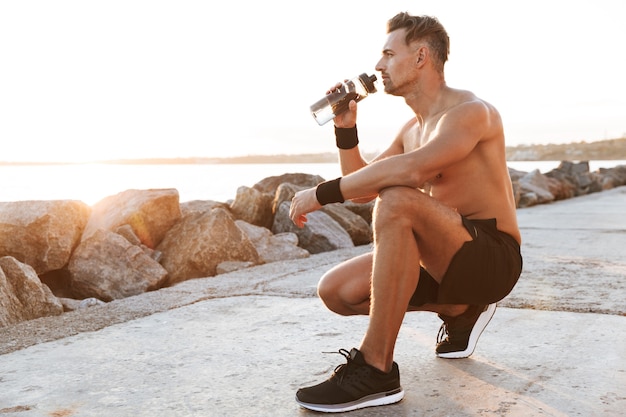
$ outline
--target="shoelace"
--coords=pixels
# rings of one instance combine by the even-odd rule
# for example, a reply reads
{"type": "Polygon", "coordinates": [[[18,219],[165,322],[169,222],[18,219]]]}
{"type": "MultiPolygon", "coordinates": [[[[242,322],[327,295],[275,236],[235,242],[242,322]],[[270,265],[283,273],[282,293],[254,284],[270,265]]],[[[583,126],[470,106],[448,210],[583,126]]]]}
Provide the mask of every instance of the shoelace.
{"type": "Polygon", "coordinates": [[[448,327],[446,322],[443,322],[439,330],[437,337],[437,344],[441,343],[442,342],[447,338],[448,334],[448,327]]]}
{"type": "Polygon", "coordinates": [[[341,348],[343,349],[339,349],[339,351],[335,352],[324,352],[322,353],[329,354],[341,354],[345,358],[347,362],[344,364],[340,364],[335,368],[334,373],[335,374],[339,376],[339,383],[340,385],[343,381],[344,375],[346,374],[345,369],[352,361],[352,359],[349,351],[345,349],[341,348]]]}

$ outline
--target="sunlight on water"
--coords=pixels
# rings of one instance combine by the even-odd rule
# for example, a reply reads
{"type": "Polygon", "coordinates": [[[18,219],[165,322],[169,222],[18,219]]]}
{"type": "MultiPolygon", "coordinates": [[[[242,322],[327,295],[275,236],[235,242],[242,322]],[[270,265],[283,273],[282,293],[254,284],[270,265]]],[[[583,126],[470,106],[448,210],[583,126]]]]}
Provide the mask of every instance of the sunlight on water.
{"type": "Polygon", "coordinates": [[[165,165],[131,165],[97,164],[12,166],[0,166],[0,201],[45,200],[56,200],[60,199],[79,200],[91,205],[106,197],[130,189],[151,189],[174,188],[178,190],[181,202],[193,200],[208,200],[225,201],[235,198],[238,186],[251,186],[266,177],[294,172],[316,174],[328,179],[334,178],[340,175],[339,166],[334,164],[249,164],[165,165]]]}
{"type": "MultiPolygon", "coordinates": [[[[9,166],[0,166],[0,201],[43,200],[79,200],[91,205],[106,197],[130,189],[149,189],[174,188],[178,190],[181,202],[193,200],[212,200],[225,202],[235,197],[238,187],[245,186],[251,187],[264,178],[287,173],[305,173],[319,175],[325,179],[333,179],[341,174],[337,163],[322,163],[320,164],[233,164],[179,165],[130,165],[96,164],[9,166]]],[[[544,173],[558,166],[559,161],[510,161],[509,167],[522,171],[530,171],[537,169],[544,173]]],[[[618,165],[625,165],[626,161],[590,161],[590,170],[595,171],[601,167],[608,168],[618,165]]]]}

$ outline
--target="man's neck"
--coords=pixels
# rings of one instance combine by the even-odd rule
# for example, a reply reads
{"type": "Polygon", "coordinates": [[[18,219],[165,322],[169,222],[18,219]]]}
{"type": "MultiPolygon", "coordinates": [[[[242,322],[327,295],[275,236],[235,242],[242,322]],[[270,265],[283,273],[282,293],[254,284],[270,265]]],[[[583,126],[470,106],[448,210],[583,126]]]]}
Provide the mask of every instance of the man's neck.
{"type": "Polygon", "coordinates": [[[446,85],[443,79],[438,82],[429,81],[417,86],[414,93],[406,96],[405,101],[414,112],[418,118],[418,120],[426,120],[431,116],[440,112],[445,108],[446,96],[450,90],[446,85]]]}

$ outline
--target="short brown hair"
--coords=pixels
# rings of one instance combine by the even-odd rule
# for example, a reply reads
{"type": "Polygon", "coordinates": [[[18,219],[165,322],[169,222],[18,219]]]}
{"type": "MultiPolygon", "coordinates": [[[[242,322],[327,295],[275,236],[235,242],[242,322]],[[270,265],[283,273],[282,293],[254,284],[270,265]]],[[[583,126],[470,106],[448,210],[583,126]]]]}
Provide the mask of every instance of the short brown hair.
{"type": "Polygon", "coordinates": [[[434,53],[436,67],[439,71],[443,71],[443,67],[448,58],[450,44],[449,37],[445,29],[437,18],[429,16],[413,16],[405,12],[401,12],[389,20],[387,26],[387,34],[399,29],[406,29],[406,35],[405,39],[407,46],[414,41],[424,39],[427,43],[429,47],[434,53]]]}

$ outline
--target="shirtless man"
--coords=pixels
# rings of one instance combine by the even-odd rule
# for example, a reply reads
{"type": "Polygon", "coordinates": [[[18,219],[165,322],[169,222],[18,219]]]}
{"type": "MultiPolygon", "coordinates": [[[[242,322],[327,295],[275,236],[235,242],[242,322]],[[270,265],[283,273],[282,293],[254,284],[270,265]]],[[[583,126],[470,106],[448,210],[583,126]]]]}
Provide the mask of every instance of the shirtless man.
{"type": "Polygon", "coordinates": [[[444,67],[449,51],[449,37],[436,18],[400,13],[388,21],[388,36],[375,70],[380,71],[386,94],[403,97],[415,114],[402,128],[387,150],[368,164],[360,154],[356,129],[357,103],[351,101],[348,112],[334,118],[336,136],[343,176],[297,193],[292,200],[290,217],[297,226],[304,227],[307,214],[327,204],[346,200],[361,201],[376,198],[373,220],[374,250],[338,265],[323,276],[318,287],[319,295],[330,309],[342,315],[369,314],[369,325],[358,349],[340,351],[348,361],[336,369],[329,379],[317,385],[297,390],[296,401],[303,407],[319,411],[339,412],[400,401],[405,394],[400,384],[398,364],[393,360],[397,335],[406,312],[419,310],[437,312],[444,321],[436,352],[439,357],[467,357],[473,352],[477,339],[495,311],[495,304],[511,291],[521,273],[522,261],[514,198],[506,161],[502,121],[496,109],[470,92],[450,88],[445,84],[444,67]]]}

